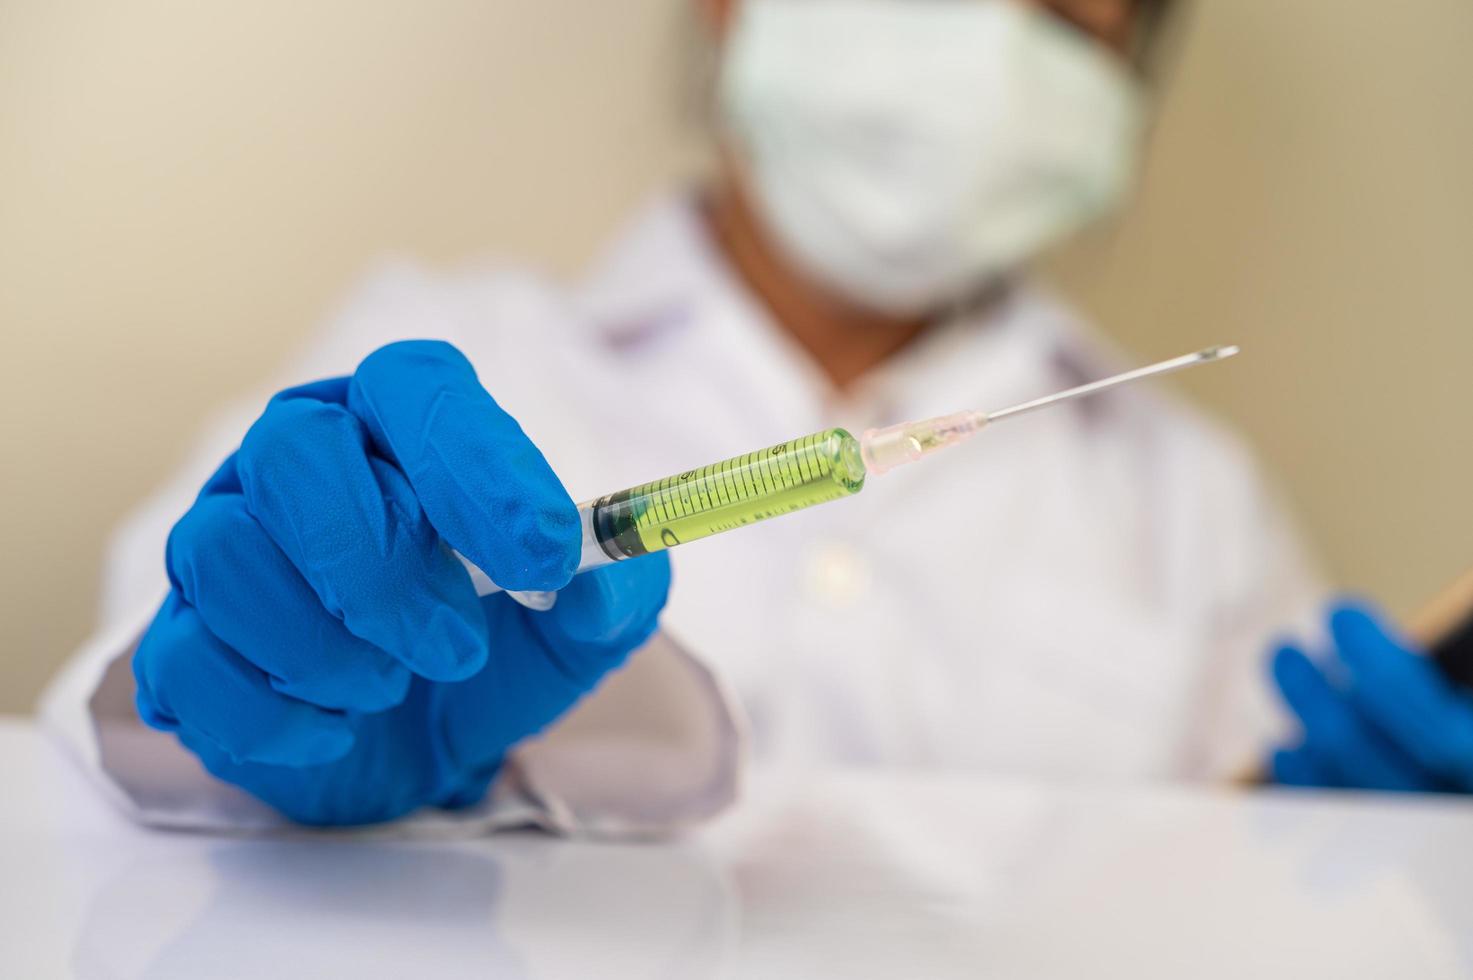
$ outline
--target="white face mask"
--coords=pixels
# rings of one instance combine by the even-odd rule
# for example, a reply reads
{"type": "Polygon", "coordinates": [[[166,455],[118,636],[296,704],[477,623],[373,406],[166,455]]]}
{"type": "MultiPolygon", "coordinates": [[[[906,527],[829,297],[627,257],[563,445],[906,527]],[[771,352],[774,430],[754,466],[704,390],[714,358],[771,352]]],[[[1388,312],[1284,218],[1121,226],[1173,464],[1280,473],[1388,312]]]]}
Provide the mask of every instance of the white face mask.
{"type": "Polygon", "coordinates": [[[1143,113],[1138,87],[1123,62],[1047,15],[1012,0],[742,0],[721,67],[720,100],[723,121],[742,165],[744,184],[778,243],[809,275],[862,305],[893,313],[922,313],[947,303],[1012,269],[1116,205],[1126,194],[1134,172],[1143,113]]]}

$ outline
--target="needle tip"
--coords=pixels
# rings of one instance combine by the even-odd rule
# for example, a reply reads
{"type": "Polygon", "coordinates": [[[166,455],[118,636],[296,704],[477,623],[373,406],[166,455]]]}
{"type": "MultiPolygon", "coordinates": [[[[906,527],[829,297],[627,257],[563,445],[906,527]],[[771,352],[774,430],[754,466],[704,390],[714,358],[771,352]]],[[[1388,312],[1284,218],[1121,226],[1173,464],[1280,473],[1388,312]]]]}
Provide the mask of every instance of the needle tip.
{"type": "Polygon", "coordinates": [[[1214,361],[1226,359],[1236,355],[1240,352],[1240,347],[1236,345],[1222,345],[1208,348],[1199,352],[1198,356],[1201,361],[1214,361]]]}

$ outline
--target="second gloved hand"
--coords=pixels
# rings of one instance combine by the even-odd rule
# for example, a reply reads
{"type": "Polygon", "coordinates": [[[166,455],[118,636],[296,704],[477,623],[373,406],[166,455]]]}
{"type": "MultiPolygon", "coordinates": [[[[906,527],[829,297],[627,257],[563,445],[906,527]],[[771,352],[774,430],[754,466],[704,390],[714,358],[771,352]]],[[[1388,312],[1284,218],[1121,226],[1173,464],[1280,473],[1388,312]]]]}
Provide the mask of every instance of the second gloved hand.
{"type": "Polygon", "coordinates": [[[1385,790],[1473,792],[1473,696],[1449,682],[1435,664],[1400,636],[1366,605],[1345,603],[1332,610],[1329,621],[1335,656],[1318,665],[1295,646],[1283,646],[1273,655],[1272,674],[1284,699],[1300,720],[1304,732],[1300,745],[1278,749],[1270,760],[1274,780],[1285,784],[1385,790]]]}
{"type": "Polygon", "coordinates": [[[254,794],[295,820],[315,824],[355,824],[389,820],[426,805],[457,806],[482,798],[509,747],[549,725],[652,634],[669,585],[664,556],[636,559],[570,580],[581,550],[577,510],[537,449],[481,387],[469,362],[447,343],[406,341],[370,354],[354,375],[287,390],[276,397],[173,531],[165,557],[173,590],[133,655],[138,710],[148,725],[175,732],[213,774],[254,794]],[[551,612],[531,613],[503,594],[478,599],[466,572],[446,545],[460,550],[506,588],[565,591],[551,612]]]}

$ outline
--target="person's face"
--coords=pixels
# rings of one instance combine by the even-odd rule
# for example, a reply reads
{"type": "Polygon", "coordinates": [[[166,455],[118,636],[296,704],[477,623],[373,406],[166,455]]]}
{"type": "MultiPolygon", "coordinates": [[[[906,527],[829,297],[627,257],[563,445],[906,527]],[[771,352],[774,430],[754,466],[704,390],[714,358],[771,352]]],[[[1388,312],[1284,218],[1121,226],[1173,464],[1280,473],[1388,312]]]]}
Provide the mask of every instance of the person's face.
{"type": "MultiPolygon", "coordinates": [[[[1128,54],[1145,0],[1017,0],[1045,10],[1106,47],[1124,56],[1128,54]]],[[[719,34],[723,32],[742,0],[702,0],[708,16],[719,34]]],[[[956,0],[956,2],[982,2],[982,0],[956,0]]]]}
{"type": "Polygon", "coordinates": [[[1022,271],[1043,250],[1106,214],[1127,196],[1136,167],[1144,119],[1145,43],[1160,0],[708,0],[700,0],[710,21],[718,159],[715,191],[778,245],[771,254],[855,306],[913,321],[1022,271]]]}

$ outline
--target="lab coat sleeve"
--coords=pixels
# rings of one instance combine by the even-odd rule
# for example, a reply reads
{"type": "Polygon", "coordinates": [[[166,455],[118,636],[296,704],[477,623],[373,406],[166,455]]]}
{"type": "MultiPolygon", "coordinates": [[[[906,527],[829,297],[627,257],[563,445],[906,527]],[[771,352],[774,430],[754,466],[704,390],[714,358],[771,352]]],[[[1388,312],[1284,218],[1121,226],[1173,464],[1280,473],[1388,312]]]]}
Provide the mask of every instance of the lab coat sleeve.
{"type": "MultiPolygon", "coordinates": [[[[662,632],[550,730],[516,748],[484,803],[452,811],[427,810],[373,833],[431,836],[478,834],[505,827],[533,825],[569,834],[648,836],[669,834],[724,810],[736,793],[743,739],[732,699],[713,673],[662,632]]],[[[168,533],[210,473],[235,446],[266,398],[265,390],[222,415],[170,484],[145,503],[115,534],[105,560],[98,628],[52,682],[38,707],[43,724],[115,803],[141,822],[161,827],[238,832],[281,831],[290,826],[275,812],[238,789],[213,778],[172,735],[146,728],[135,713],[131,655],[168,588],[162,558],[168,533]]],[[[283,384],[349,371],[370,350],[406,335],[425,336],[438,297],[430,282],[412,269],[396,269],[377,277],[283,374],[283,384]]]]}

